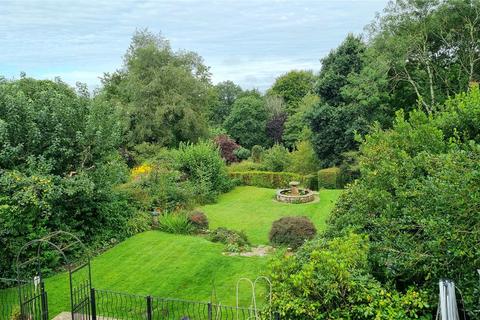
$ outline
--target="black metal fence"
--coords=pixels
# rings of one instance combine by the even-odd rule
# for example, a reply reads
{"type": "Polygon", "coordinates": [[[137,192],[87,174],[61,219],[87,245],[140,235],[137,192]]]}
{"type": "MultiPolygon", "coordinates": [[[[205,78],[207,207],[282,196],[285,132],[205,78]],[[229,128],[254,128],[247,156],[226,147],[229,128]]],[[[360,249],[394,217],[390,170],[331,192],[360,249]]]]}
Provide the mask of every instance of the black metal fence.
{"type": "Polygon", "coordinates": [[[115,292],[105,290],[91,289],[92,309],[92,320],[108,318],[115,319],[150,320],[237,320],[269,319],[280,320],[279,315],[254,310],[253,308],[247,308],[227,306],[217,304],[185,300],[162,298],[115,292]]]}

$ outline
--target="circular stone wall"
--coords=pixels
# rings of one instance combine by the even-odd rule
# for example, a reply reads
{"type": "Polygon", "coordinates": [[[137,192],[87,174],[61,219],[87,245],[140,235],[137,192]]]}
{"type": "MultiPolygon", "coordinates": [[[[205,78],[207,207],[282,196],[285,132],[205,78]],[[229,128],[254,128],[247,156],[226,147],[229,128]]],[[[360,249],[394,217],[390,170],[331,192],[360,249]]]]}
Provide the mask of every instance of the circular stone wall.
{"type": "Polygon", "coordinates": [[[292,195],[288,193],[292,191],[289,189],[282,189],[277,191],[276,199],[281,202],[290,203],[305,203],[313,201],[315,197],[314,193],[310,190],[304,189],[299,189],[300,192],[305,194],[293,195],[292,195]]]}

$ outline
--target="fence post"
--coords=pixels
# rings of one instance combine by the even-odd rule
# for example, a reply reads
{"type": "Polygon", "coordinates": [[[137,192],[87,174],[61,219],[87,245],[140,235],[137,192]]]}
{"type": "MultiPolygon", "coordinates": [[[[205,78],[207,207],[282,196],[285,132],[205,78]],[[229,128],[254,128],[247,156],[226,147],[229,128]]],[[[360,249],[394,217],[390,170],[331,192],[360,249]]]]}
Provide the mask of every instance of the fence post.
{"type": "Polygon", "coordinates": [[[147,296],[146,298],[147,304],[147,320],[152,320],[152,298],[151,296],[147,296]]]}
{"type": "Polygon", "coordinates": [[[212,304],[210,301],[208,304],[208,320],[212,320],[213,319],[212,308],[212,304]]]}
{"type": "Polygon", "coordinates": [[[95,290],[96,289],[92,288],[90,290],[90,294],[91,312],[91,318],[92,320],[96,320],[96,303],[95,290]]]}

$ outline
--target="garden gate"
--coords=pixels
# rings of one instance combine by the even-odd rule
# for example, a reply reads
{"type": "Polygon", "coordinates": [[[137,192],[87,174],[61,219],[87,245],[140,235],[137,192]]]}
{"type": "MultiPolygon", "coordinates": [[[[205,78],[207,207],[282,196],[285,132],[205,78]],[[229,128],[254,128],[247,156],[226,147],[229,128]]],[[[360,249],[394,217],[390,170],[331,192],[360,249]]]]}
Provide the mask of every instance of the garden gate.
{"type": "Polygon", "coordinates": [[[38,320],[49,320],[47,294],[42,273],[42,263],[45,258],[43,253],[47,253],[50,258],[52,257],[48,253],[57,253],[64,261],[64,265],[68,272],[70,292],[71,320],[87,320],[91,319],[91,313],[90,294],[92,286],[91,280],[90,257],[88,250],[78,237],[70,233],[63,231],[56,231],[46,236],[29,242],[23,246],[17,254],[16,263],[16,267],[18,286],[18,291],[21,319],[38,320]],[[73,256],[75,263],[71,261],[73,256]]]}

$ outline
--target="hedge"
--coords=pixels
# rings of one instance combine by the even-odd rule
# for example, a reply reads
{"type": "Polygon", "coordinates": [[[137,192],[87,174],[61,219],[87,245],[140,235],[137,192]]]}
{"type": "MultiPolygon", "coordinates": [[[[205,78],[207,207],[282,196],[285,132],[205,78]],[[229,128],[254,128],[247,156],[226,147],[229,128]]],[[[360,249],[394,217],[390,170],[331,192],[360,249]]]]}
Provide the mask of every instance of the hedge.
{"type": "Polygon", "coordinates": [[[317,189],[316,176],[312,175],[304,176],[299,174],[288,172],[281,172],[259,171],[246,171],[244,172],[230,172],[229,174],[231,178],[236,179],[243,185],[247,185],[260,187],[271,188],[285,188],[289,187],[289,182],[294,181],[299,181],[301,185],[307,188],[313,189],[317,189]]]}
{"type": "Polygon", "coordinates": [[[341,177],[341,172],[340,168],[336,167],[332,167],[330,168],[322,169],[318,171],[318,187],[320,188],[331,189],[340,189],[344,186],[342,186],[341,177]]]}

